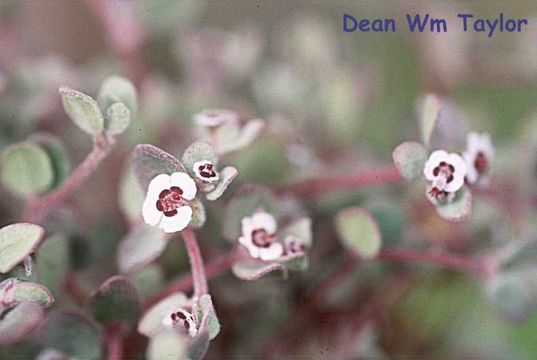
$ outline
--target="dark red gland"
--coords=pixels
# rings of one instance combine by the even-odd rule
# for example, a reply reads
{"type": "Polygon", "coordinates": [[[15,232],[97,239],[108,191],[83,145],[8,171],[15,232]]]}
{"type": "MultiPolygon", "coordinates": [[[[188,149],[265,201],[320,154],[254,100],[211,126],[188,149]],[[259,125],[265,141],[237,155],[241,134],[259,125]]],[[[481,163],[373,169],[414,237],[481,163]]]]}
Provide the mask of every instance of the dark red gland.
{"type": "Polygon", "coordinates": [[[270,246],[273,242],[275,237],[274,234],[270,234],[265,231],[267,230],[261,229],[257,229],[251,232],[252,240],[252,241],[255,245],[259,247],[266,248],[270,246]]]}
{"type": "Polygon", "coordinates": [[[185,204],[185,202],[182,197],[183,192],[182,189],[176,186],[174,186],[169,189],[162,190],[159,195],[159,199],[156,203],[156,207],[159,211],[163,212],[166,217],[171,217],[177,214],[177,209],[185,204]]]}
{"type": "Polygon", "coordinates": [[[479,152],[476,157],[474,162],[474,166],[478,173],[482,174],[486,172],[488,169],[488,161],[485,155],[481,152],[479,152]]]}
{"type": "Polygon", "coordinates": [[[177,317],[178,317],[183,320],[187,318],[186,317],[182,312],[178,312],[176,313],[177,317]]]}
{"type": "Polygon", "coordinates": [[[433,169],[433,174],[434,176],[438,176],[442,173],[446,178],[447,183],[450,183],[454,178],[453,173],[454,175],[455,170],[454,166],[443,161],[441,162],[440,162],[438,166],[433,169]]]}
{"type": "Polygon", "coordinates": [[[202,165],[198,167],[198,169],[200,173],[201,176],[205,178],[211,178],[216,177],[216,173],[213,168],[213,165],[209,163],[209,164],[202,165]]]}

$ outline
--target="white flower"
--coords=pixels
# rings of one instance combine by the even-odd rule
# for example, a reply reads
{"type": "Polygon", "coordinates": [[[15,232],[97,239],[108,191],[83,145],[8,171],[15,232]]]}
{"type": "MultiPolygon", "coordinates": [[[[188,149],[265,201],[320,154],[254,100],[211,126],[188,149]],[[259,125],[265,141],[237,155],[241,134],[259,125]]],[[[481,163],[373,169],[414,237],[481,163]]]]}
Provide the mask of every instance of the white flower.
{"type": "Polygon", "coordinates": [[[205,127],[217,127],[225,124],[232,123],[237,123],[239,119],[238,115],[234,112],[229,110],[207,110],[194,115],[193,118],[194,121],[197,125],[205,127]]]}
{"type": "Polygon", "coordinates": [[[143,218],[146,223],[152,226],[157,226],[162,229],[167,233],[171,233],[180,231],[186,227],[190,222],[192,218],[192,210],[190,206],[190,200],[194,199],[197,191],[195,182],[186,173],[180,172],[176,172],[171,175],[161,174],[152,179],[149,185],[143,206],[142,211],[143,218]]]}
{"type": "Polygon", "coordinates": [[[433,184],[430,192],[433,197],[439,196],[443,193],[453,193],[460,189],[464,185],[464,181],[467,171],[466,165],[463,159],[460,155],[453,153],[448,153],[443,150],[437,150],[431,154],[425,164],[424,171],[425,178],[433,184]]]}
{"type": "Polygon", "coordinates": [[[214,169],[214,165],[208,160],[197,161],[193,166],[193,170],[196,176],[196,178],[205,183],[213,184],[219,181],[219,173],[214,169]]]}
{"type": "Polygon", "coordinates": [[[293,235],[287,235],[284,240],[284,244],[285,252],[287,255],[303,253],[305,249],[302,239],[299,238],[293,235]]]}
{"type": "Polygon", "coordinates": [[[486,186],[489,180],[488,175],[490,171],[490,167],[494,157],[494,149],[491,142],[489,134],[485,133],[481,134],[474,132],[470,132],[467,137],[467,148],[463,155],[465,161],[467,166],[467,173],[466,178],[469,184],[473,184],[478,183],[479,185],[486,186]]]}
{"type": "Polygon", "coordinates": [[[172,312],[163,319],[162,324],[167,327],[171,329],[186,331],[190,337],[194,337],[197,335],[198,331],[193,315],[185,310],[181,309],[172,312]]]}
{"type": "Polygon", "coordinates": [[[239,242],[246,247],[253,258],[259,258],[265,261],[277,259],[283,254],[283,245],[276,240],[276,234],[277,226],[276,221],[273,216],[265,212],[258,212],[250,217],[246,217],[242,219],[242,232],[243,236],[239,238],[239,242]]]}

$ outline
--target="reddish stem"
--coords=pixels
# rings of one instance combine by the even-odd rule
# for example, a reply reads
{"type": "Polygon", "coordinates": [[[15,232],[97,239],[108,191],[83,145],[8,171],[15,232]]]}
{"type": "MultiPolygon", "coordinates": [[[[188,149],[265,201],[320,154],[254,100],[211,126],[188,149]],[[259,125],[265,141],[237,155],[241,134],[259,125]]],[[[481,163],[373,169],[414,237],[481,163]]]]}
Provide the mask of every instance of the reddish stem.
{"type": "Polygon", "coordinates": [[[93,140],[93,148],[81,164],[76,168],[65,182],[56,190],[40,198],[30,200],[25,211],[24,217],[28,222],[37,223],[41,222],[56,206],[62,202],[69,196],[87,179],[89,175],[93,173],[102,161],[107,157],[114,145],[114,141],[113,137],[97,136],[93,140]]]}
{"type": "MultiPolygon", "coordinates": [[[[176,292],[184,292],[193,288],[193,279],[190,274],[181,277],[165,289],[155,296],[147,301],[144,305],[144,308],[148,309],[162,299],[176,292]]],[[[206,266],[205,269],[206,278],[211,279],[222,273],[230,268],[238,256],[234,252],[229,254],[221,256],[206,266]]]]}
{"type": "Polygon", "coordinates": [[[355,190],[360,188],[398,182],[402,179],[396,168],[392,167],[377,169],[359,173],[351,174],[342,174],[338,176],[307,180],[285,187],[279,189],[277,193],[291,193],[299,197],[306,197],[336,191],[351,190],[355,190]]]}
{"type": "Polygon", "coordinates": [[[208,288],[203,261],[199,247],[197,243],[196,237],[194,233],[190,227],[186,227],[181,233],[183,237],[190,262],[193,282],[194,292],[194,298],[198,298],[203,295],[208,293],[208,288]]]}
{"type": "Polygon", "coordinates": [[[121,360],[123,357],[123,337],[119,329],[113,328],[107,332],[107,360],[121,360]]]}

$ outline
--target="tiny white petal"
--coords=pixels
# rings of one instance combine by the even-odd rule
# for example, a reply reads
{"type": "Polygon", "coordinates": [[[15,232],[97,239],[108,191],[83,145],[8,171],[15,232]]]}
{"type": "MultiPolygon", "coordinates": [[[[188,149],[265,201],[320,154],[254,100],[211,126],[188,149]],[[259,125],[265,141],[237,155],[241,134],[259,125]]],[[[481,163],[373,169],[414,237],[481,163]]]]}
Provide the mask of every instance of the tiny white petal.
{"type": "Polygon", "coordinates": [[[192,218],[192,209],[188,206],[183,206],[177,209],[177,214],[171,217],[162,216],[161,220],[159,224],[159,228],[163,229],[164,232],[168,233],[172,233],[180,231],[184,229],[190,222],[192,218]]]}
{"type": "Polygon", "coordinates": [[[156,208],[156,203],[158,199],[158,193],[156,194],[152,193],[148,193],[144,201],[142,209],[142,215],[145,223],[149,224],[149,225],[153,226],[157,225],[160,221],[163,213],[156,208]]]}
{"type": "Polygon", "coordinates": [[[192,200],[195,196],[197,191],[195,182],[189,175],[183,172],[175,172],[171,176],[170,186],[175,186],[180,187],[183,192],[182,197],[187,200],[192,200]]]}
{"type": "Polygon", "coordinates": [[[251,240],[251,236],[250,238],[244,237],[240,237],[239,239],[239,243],[245,247],[248,251],[251,257],[254,258],[259,258],[259,254],[260,250],[251,240]]]}
{"type": "Polygon", "coordinates": [[[171,188],[170,187],[170,183],[171,179],[170,175],[166,174],[160,174],[158,175],[152,179],[148,187],[147,193],[150,194],[155,194],[158,196],[162,190],[171,188]]]}
{"type": "Polygon", "coordinates": [[[475,160],[475,156],[468,152],[465,152],[463,155],[465,161],[467,165],[467,172],[466,177],[467,181],[471,184],[474,184],[477,180],[479,176],[479,174],[477,170],[474,165],[475,160]]]}
{"type": "Polygon", "coordinates": [[[282,244],[278,242],[273,242],[269,247],[265,248],[261,248],[259,249],[259,253],[261,260],[267,261],[274,260],[280,257],[283,253],[283,248],[282,244]]]}
{"type": "Polygon", "coordinates": [[[242,230],[242,232],[243,236],[249,239],[250,242],[251,240],[251,235],[255,228],[253,221],[251,217],[246,217],[241,220],[242,230]]]}
{"type": "Polygon", "coordinates": [[[464,180],[467,173],[467,169],[466,164],[464,160],[460,155],[454,153],[450,153],[448,157],[448,163],[452,165],[455,169],[453,176],[453,180],[446,184],[445,191],[450,192],[455,192],[459,190],[464,184],[464,180]]]}
{"type": "Polygon", "coordinates": [[[277,228],[277,224],[275,219],[271,214],[264,212],[258,212],[252,216],[252,220],[254,224],[254,228],[257,229],[264,229],[267,233],[272,234],[276,232],[277,228]]]}
{"type": "Polygon", "coordinates": [[[437,150],[432,153],[431,154],[425,164],[424,169],[424,175],[427,180],[432,181],[436,178],[433,173],[434,169],[438,166],[440,162],[445,161],[447,161],[448,155],[446,151],[442,150],[437,150]]]}

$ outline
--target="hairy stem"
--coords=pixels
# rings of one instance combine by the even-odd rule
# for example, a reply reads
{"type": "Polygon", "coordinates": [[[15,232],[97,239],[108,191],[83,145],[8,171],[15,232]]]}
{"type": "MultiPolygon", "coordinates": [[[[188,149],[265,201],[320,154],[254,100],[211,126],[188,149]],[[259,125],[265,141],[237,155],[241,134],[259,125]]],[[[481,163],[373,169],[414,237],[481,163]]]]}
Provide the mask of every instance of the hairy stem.
{"type": "Polygon", "coordinates": [[[198,298],[208,292],[208,288],[206,276],[203,261],[199,247],[197,243],[196,237],[193,231],[190,227],[186,227],[181,233],[183,237],[190,262],[191,268],[192,278],[194,290],[194,298],[198,298]]]}
{"type": "Polygon", "coordinates": [[[65,182],[57,189],[40,198],[33,199],[28,203],[24,217],[28,222],[39,223],[54,209],[68,197],[93,173],[102,161],[107,157],[114,145],[114,138],[101,135],[93,138],[93,148],[81,164],[76,168],[65,182]]]}
{"type": "Polygon", "coordinates": [[[118,329],[114,328],[107,332],[107,360],[121,360],[123,357],[123,337],[121,333],[118,329]]]}
{"type": "Polygon", "coordinates": [[[403,179],[394,167],[387,167],[354,174],[342,174],[337,176],[307,180],[285,187],[279,189],[278,193],[291,193],[299,197],[307,197],[334,191],[355,190],[360,188],[379,185],[389,183],[394,183],[403,179]]]}

